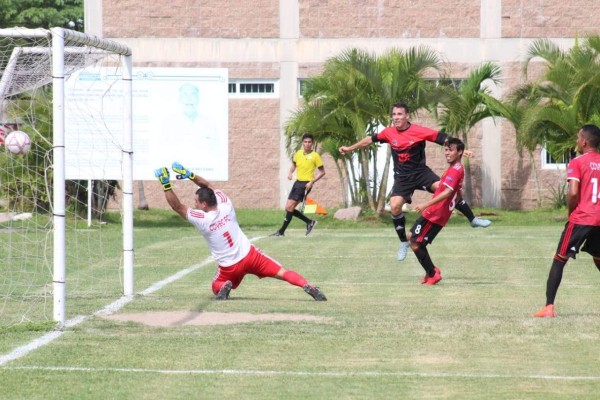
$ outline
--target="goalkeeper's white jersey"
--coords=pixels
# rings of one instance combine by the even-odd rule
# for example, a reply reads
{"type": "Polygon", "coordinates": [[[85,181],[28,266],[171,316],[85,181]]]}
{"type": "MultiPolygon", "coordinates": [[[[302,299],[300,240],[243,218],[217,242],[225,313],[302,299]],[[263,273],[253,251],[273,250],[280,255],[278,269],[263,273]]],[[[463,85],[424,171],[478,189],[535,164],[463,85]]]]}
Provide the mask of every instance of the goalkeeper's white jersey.
{"type": "Polygon", "coordinates": [[[187,220],[195,226],[207,241],[213,257],[221,267],[227,267],[236,264],[246,256],[249,252],[251,247],[251,243],[241,229],[238,223],[233,205],[228,197],[221,190],[215,190],[215,194],[217,199],[217,210],[206,212],[200,210],[189,208],[187,214],[187,220]]]}

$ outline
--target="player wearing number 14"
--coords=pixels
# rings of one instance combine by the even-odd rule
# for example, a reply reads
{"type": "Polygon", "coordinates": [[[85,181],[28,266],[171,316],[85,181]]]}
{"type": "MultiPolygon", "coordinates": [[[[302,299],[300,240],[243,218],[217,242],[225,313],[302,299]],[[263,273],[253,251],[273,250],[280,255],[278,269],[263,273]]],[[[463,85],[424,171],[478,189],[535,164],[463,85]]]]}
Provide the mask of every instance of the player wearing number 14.
{"type": "Polygon", "coordinates": [[[301,275],[294,271],[283,268],[281,264],[265,254],[251,243],[239,226],[234,208],[229,198],[222,191],[213,188],[209,182],[184,167],[176,161],[172,166],[173,171],[177,174],[177,179],[190,179],[200,187],[194,195],[195,205],[193,209],[182,204],[172,189],[169,172],[166,167],[155,170],[155,175],[163,187],[164,193],[168,203],[174,211],[197,228],[206,241],[213,257],[219,265],[212,281],[212,290],[218,300],[226,300],[229,296],[231,290],[237,288],[246,274],[252,274],[261,278],[268,277],[283,280],[293,285],[301,287],[305,292],[318,301],[323,301],[327,300],[324,294],[316,287],[311,284],[301,275]]]}
{"type": "Polygon", "coordinates": [[[592,255],[595,266],[600,270],[600,155],[598,151],[600,144],[600,128],[594,125],[584,125],[578,132],[576,143],[577,149],[581,155],[573,159],[567,167],[567,179],[568,183],[567,202],[569,217],[561,236],[549,273],[546,290],[546,305],[533,315],[537,317],[544,318],[555,317],[554,302],[558,289],[562,279],[563,271],[569,257],[575,258],[580,249],[592,255]]]}

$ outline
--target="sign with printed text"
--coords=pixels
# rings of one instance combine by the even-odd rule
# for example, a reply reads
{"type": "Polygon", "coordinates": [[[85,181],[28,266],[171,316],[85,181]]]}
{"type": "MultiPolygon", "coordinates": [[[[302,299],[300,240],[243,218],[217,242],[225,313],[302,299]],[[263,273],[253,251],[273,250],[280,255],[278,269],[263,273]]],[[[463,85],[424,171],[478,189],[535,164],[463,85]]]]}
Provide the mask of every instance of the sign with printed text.
{"type": "MultiPolygon", "coordinates": [[[[212,181],[228,181],[228,70],[221,68],[133,68],[132,99],[134,180],[154,180],[154,169],[164,166],[170,167],[173,161],[178,161],[187,168],[212,181]]],[[[72,74],[65,82],[65,141],[66,179],[121,179],[123,140],[123,82],[120,74],[109,68],[88,68],[72,74]]]]}

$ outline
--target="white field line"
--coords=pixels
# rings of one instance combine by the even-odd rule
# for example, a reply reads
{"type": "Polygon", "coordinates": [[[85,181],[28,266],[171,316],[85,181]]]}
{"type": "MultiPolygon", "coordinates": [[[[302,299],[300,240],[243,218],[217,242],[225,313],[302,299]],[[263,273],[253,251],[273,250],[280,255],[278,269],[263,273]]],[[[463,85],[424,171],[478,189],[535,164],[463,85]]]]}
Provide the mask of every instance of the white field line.
{"type": "MultiPolygon", "coordinates": [[[[258,370],[172,370],[150,369],[61,367],[25,366],[3,367],[6,363],[20,358],[62,336],[68,328],[74,327],[88,320],[90,316],[78,316],[67,321],[62,329],[50,332],[0,357],[0,368],[15,370],[32,370],[90,372],[114,372],[168,374],[210,375],[220,374],[225,375],[276,375],[299,376],[348,377],[384,377],[388,376],[407,377],[440,378],[453,378],[508,379],[530,379],[553,380],[590,380],[594,381],[600,380],[600,376],[568,376],[546,375],[514,375],[492,374],[440,373],[407,373],[401,372],[393,373],[372,371],[358,372],[337,372],[331,371],[327,372],[258,370]]],[[[201,263],[193,265],[171,276],[152,285],[138,294],[144,296],[155,292],[167,285],[180,279],[202,267],[212,263],[213,259],[209,257],[201,263]]],[[[127,304],[134,300],[134,296],[124,296],[114,302],[93,313],[95,315],[115,313],[127,304]]],[[[251,238],[252,242],[262,239],[263,237],[251,238]]]]}
{"type": "Polygon", "coordinates": [[[403,377],[441,378],[488,379],[535,379],[540,380],[587,381],[600,381],[600,376],[539,375],[541,374],[529,375],[525,374],[521,375],[511,374],[494,374],[427,372],[391,372],[369,371],[358,372],[328,371],[296,371],[274,370],[210,370],[206,369],[192,370],[141,369],[139,368],[100,368],[66,367],[18,366],[9,369],[58,371],[65,372],[88,372],[97,373],[110,372],[139,373],[183,375],[274,375],[297,376],[338,377],[342,378],[351,377],[390,377],[388,376],[403,377]]]}
{"type": "MultiPolygon", "coordinates": [[[[48,333],[22,346],[16,348],[9,353],[0,356],[0,367],[9,362],[23,357],[29,353],[45,345],[62,336],[65,332],[66,328],[70,328],[78,325],[89,319],[92,315],[86,316],[78,316],[65,322],[65,325],[57,330],[48,333]]],[[[212,256],[202,262],[191,266],[167,278],[156,283],[144,290],[138,293],[138,295],[145,296],[155,292],[167,285],[213,262],[212,256]]],[[[93,315],[102,315],[115,313],[127,304],[134,300],[135,296],[123,296],[114,302],[93,313],[93,315]]],[[[250,239],[253,242],[264,237],[257,237],[250,239]]]]}
{"type": "MultiPolygon", "coordinates": [[[[78,316],[65,322],[65,326],[58,330],[53,331],[33,340],[25,345],[16,348],[8,354],[0,356],[0,367],[6,363],[23,357],[32,351],[44,346],[63,335],[67,329],[78,325],[89,319],[91,315],[86,316],[78,316]]],[[[191,266],[163,280],[156,283],[139,293],[139,295],[145,296],[155,292],[167,285],[191,273],[204,266],[214,262],[213,258],[208,258],[202,262],[191,266]]],[[[135,296],[123,296],[114,302],[93,313],[93,315],[102,315],[115,313],[127,304],[134,300],[135,296]]]]}
{"type": "MultiPolygon", "coordinates": [[[[481,260],[490,259],[519,259],[523,260],[530,259],[539,259],[548,260],[549,266],[552,262],[552,256],[530,256],[508,255],[491,255],[469,254],[444,254],[442,258],[457,259],[483,259],[481,260]]],[[[377,257],[371,254],[363,254],[353,255],[347,254],[349,255],[326,255],[322,256],[316,255],[311,255],[311,259],[358,259],[362,258],[371,260],[377,257]]],[[[394,251],[389,253],[388,258],[393,259],[394,263],[398,264],[399,263],[396,259],[396,252],[394,251]]],[[[294,258],[298,256],[294,255],[279,255],[277,259],[288,258],[294,258]]],[[[382,256],[378,256],[382,259],[387,257],[382,256]]]]}

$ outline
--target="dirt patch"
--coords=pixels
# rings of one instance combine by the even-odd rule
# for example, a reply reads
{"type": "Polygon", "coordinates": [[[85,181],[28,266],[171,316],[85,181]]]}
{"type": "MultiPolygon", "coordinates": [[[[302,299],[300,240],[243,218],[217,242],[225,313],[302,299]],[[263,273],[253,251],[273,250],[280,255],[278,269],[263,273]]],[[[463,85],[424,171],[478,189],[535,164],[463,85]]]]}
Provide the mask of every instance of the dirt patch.
{"type": "Polygon", "coordinates": [[[102,318],[110,320],[139,322],[146,325],[160,327],[175,327],[189,325],[207,325],[234,324],[261,321],[324,321],[328,319],[306,314],[285,314],[281,313],[265,314],[239,313],[201,312],[181,311],[173,311],[171,312],[152,312],[123,314],[101,315],[102,318]]]}

